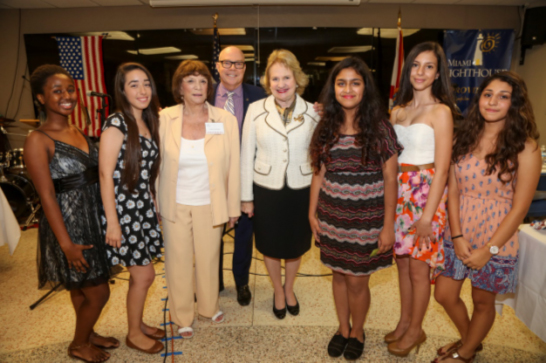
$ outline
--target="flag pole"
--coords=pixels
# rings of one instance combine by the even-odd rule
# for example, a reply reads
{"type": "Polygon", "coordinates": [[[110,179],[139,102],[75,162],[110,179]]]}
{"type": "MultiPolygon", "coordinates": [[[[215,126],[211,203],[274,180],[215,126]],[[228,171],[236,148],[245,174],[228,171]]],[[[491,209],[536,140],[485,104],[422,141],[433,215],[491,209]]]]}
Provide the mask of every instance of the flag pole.
{"type": "Polygon", "coordinates": [[[219,81],[219,74],[217,66],[219,59],[220,49],[220,45],[219,32],[217,27],[218,13],[216,13],[212,16],[213,20],[213,33],[212,56],[212,61],[210,65],[210,69],[214,80],[217,84],[219,81]]]}

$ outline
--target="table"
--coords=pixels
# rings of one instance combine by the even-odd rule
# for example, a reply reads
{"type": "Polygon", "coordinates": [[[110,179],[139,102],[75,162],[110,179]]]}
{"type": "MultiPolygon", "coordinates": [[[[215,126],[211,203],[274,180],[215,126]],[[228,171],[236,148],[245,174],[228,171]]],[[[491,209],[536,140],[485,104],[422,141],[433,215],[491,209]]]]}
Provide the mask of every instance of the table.
{"type": "Polygon", "coordinates": [[[529,225],[523,225],[519,232],[519,241],[520,245],[519,252],[518,286],[515,294],[497,295],[497,311],[502,310],[502,304],[510,306],[514,309],[516,316],[534,333],[541,339],[546,342],[546,232],[540,232],[534,229],[529,225]]]}
{"type": "Polygon", "coordinates": [[[9,247],[10,254],[12,255],[19,241],[21,235],[21,231],[18,223],[16,218],[13,213],[11,208],[1,188],[0,191],[0,246],[1,246],[7,243],[9,247]]]}

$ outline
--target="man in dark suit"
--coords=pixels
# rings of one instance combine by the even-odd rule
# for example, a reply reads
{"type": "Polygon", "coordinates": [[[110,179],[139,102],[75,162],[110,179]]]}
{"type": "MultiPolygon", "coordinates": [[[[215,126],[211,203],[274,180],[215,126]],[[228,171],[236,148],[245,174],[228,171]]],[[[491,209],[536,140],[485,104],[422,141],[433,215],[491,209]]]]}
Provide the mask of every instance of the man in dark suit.
{"type": "MultiPolygon", "coordinates": [[[[239,134],[241,138],[244,120],[249,104],[266,97],[266,93],[262,88],[243,83],[246,66],[243,52],[238,48],[231,46],[223,49],[219,56],[219,61],[216,65],[220,75],[220,82],[216,85],[211,103],[217,107],[222,108],[235,115],[239,126],[239,134]]],[[[249,279],[249,271],[252,260],[253,242],[253,230],[252,221],[246,214],[242,214],[235,228],[234,248],[232,264],[232,268],[237,290],[237,301],[242,306],[250,305],[251,297],[251,292],[248,285],[249,279]]],[[[220,259],[220,291],[224,290],[223,277],[223,243],[222,241],[220,259]]]]}

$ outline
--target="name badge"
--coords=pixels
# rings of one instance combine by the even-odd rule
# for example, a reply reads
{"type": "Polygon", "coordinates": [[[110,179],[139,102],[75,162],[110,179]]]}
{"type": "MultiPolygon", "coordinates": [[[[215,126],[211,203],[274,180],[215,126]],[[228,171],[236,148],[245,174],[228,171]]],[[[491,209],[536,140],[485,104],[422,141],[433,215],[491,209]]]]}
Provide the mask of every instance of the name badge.
{"type": "Polygon", "coordinates": [[[206,129],[206,134],[224,134],[224,124],[220,122],[207,122],[205,123],[206,129]]]}

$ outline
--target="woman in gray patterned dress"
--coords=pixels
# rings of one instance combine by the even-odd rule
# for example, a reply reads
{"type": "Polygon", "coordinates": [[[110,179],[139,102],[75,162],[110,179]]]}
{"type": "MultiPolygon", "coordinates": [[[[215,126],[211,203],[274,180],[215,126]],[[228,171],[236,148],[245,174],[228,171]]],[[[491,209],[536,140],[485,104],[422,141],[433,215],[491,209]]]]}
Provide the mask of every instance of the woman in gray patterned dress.
{"type": "Polygon", "coordinates": [[[46,121],[34,132],[29,135],[25,143],[24,154],[25,163],[39,195],[44,212],[39,223],[38,273],[39,287],[63,285],[69,291],[76,317],[74,338],[68,348],[68,355],[73,358],[95,363],[107,361],[111,355],[100,348],[117,348],[120,342],[113,338],[105,338],[94,333],[93,329],[109,297],[109,266],[101,236],[100,215],[100,197],[98,183],[98,151],[91,141],[76,127],[68,123],[69,116],[73,111],[77,102],[76,90],[73,79],[67,71],[56,65],[42,65],[31,74],[31,88],[41,107],[46,113],[46,121]]]}
{"type": "Polygon", "coordinates": [[[118,69],[115,81],[115,98],[119,112],[112,114],[105,122],[101,139],[99,156],[101,191],[104,208],[104,215],[102,219],[107,247],[108,257],[112,265],[120,264],[128,269],[130,276],[129,288],[127,297],[128,333],[126,340],[127,346],[148,353],[158,353],[165,347],[158,340],[165,336],[164,330],[146,325],[142,320],[144,305],[148,290],[156,277],[152,262],[153,257],[161,257],[163,242],[155,207],[155,181],[157,177],[159,164],[158,133],[158,103],[156,89],[149,71],[138,63],[124,63],[118,69]]]}

